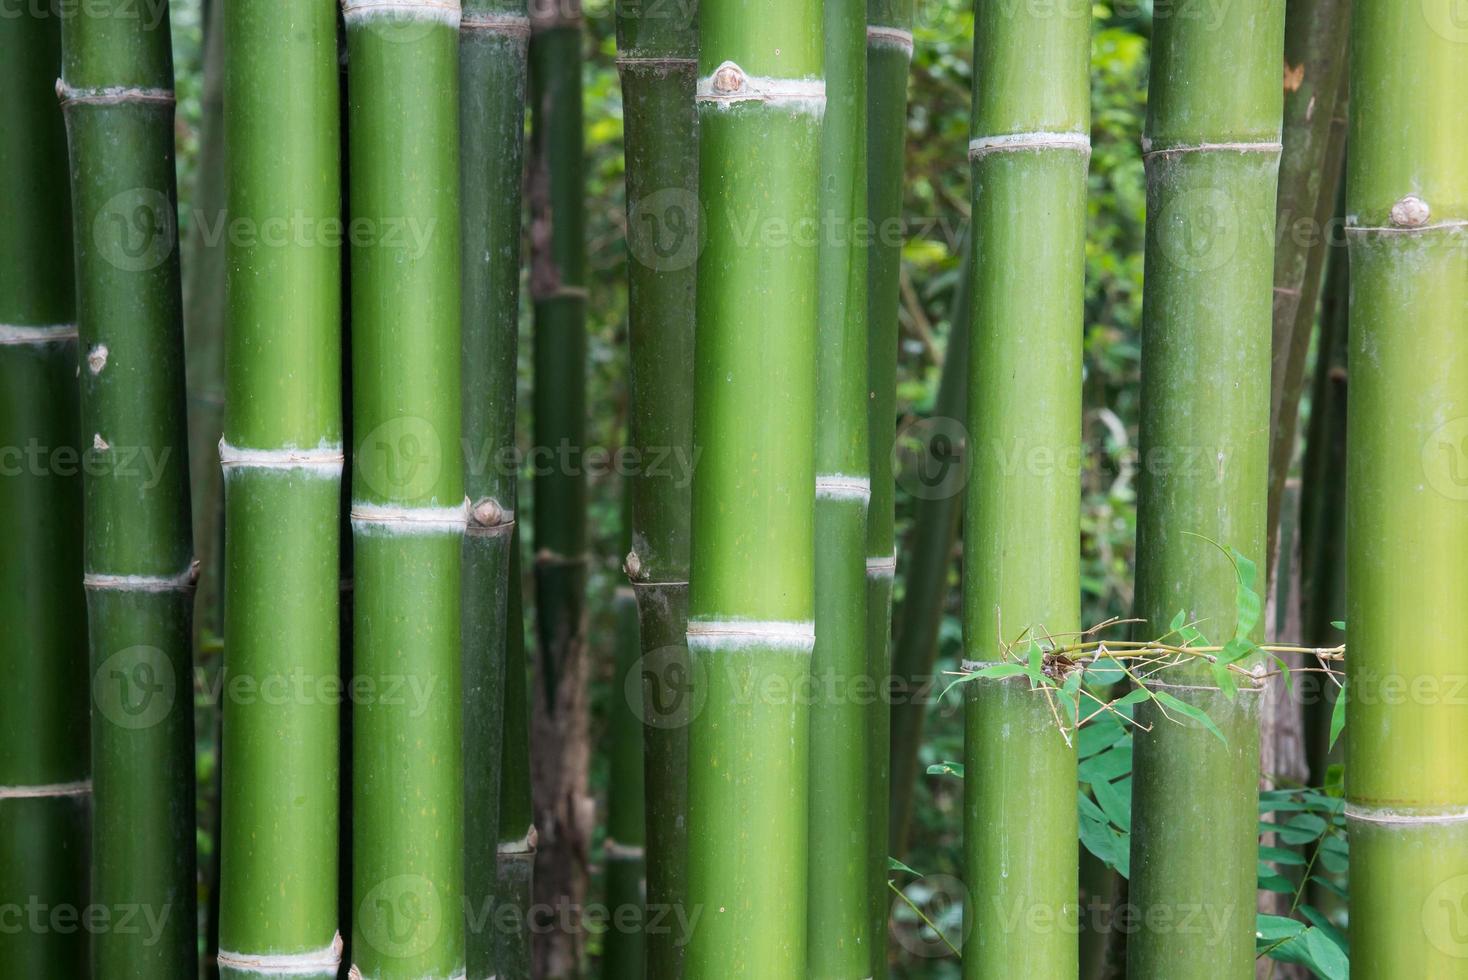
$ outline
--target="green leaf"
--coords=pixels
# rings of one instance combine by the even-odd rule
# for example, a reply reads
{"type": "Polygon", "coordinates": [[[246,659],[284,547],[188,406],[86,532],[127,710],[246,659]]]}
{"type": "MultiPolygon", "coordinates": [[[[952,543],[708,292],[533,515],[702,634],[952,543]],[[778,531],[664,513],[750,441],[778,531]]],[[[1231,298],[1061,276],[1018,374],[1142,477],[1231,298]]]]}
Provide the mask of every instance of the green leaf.
{"type": "Polygon", "coordinates": [[[1306,931],[1304,938],[1310,961],[1306,964],[1316,971],[1325,980],[1344,980],[1349,974],[1349,965],[1346,955],[1329,934],[1318,928],[1311,928],[1306,931]]]}
{"type": "Polygon", "coordinates": [[[1332,621],[1331,624],[1335,629],[1342,631],[1346,631],[1346,621],[1332,621]]]}
{"type": "Polygon", "coordinates": [[[1341,689],[1337,693],[1336,700],[1332,713],[1330,725],[1329,748],[1333,749],[1340,734],[1344,727],[1346,718],[1345,713],[1347,694],[1346,684],[1343,680],[1341,689]]]}
{"type": "Polygon", "coordinates": [[[1129,832],[1131,828],[1131,782],[1129,778],[1116,783],[1098,782],[1090,785],[1097,802],[1111,823],[1122,830],[1129,832]]]}
{"type": "Polygon", "coordinates": [[[1115,870],[1124,878],[1129,878],[1129,836],[1113,830],[1104,822],[1082,815],[1079,821],[1080,838],[1083,845],[1096,857],[1115,870]]]}
{"type": "Polygon", "coordinates": [[[1095,658],[1085,666],[1084,673],[1086,682],[1094,687],[1107,688],[1119,682],[1125,677],[1125,673],[1120,664],[1113,658],[1109,656],[1095,658]]]}
{"type": "Polygon", "coordinates": [[[1256,917],[1256,939],[1266,943],[1276,942],[1302,934],[1307,928],[1306,924],[1295,919],[1282,916],[1259,913],[1256,917]]]}
{"type": "Polygon", "coordinates": [[[1079,780],[1086,783],[1108,782],[1130,773],[1132,769],[1133,751],[1132,741],[1128,740],[1117,744],[1106,751],[1081,762],[1079,768],[1079,780]]]}
{"type": "Polygon", "coordinates": [[[1078,758],[1084,760],[1101,752],[1115,744],[1127,735],[1122,722],[1113,715],[1106,713],[1098,716],[1083,727],[1078,734],[1077,747],[1078,758]]]}
{"type": "Polygon", "coordinates": [[[966,673],[947,685],[940,696],[940,700],[956,687],[980,679],[1000,679],[1029,674],[1028,668],[1024,665],[1016,663],[1000,663],[989,665],[976,671],[966,673]]]}
{"type": "Polygon", "coordinates": [[[964,763],[959,763],[946,761],[929,766],[925,772],[929,775],[953,775],[961,779],[964,778],[964,763]]]}
{"type": "Polygon", "coordinates": [[[1209,716],[1199,708],[1188,704],[1165,692],[1159,691],[1153,691],[1152,696],[1162,707],[1176,712],[1200,724],[1215,736],[1226,746],[1227,740],[1221,731],[1209,716]]]}
{"type": "Polygon", "coordinates": [[[915,870],[893,857],[888,856],[888,871],[899,871],[907,873],[920,878],[923,877],[922,873],[915,870]]]}
{"type": "Polygon", "coordinates": [[[1329,796],[1341,799],[1341,805],[1344,806],[1344,764],[1334,763],[1328,766],[1325,781],[1325,790],[1329,796]]]}
{"type": "Polygon", "coordinates": [[[1307,864],[1306,859],[1296,851],[1286,848],[1262,846],[1259,849],[1259,859],[1276,864],[1294,866],[1303,866],[1307,864]]]}

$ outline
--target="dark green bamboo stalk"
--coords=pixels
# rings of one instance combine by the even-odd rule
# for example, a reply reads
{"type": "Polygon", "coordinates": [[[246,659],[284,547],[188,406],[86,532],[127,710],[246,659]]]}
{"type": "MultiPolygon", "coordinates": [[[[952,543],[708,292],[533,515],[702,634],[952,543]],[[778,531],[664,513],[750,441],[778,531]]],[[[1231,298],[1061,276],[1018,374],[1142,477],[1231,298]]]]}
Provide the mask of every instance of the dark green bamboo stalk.
{"type": "MultiPolygon", "coordinates": [[[[0,20],[0,117],[7,120],[7,135],[0,143],[0,179],[9,190],[0,201],[0,443],[6,456],[0,474],[0,534],[11,550],[0,568],[0,614],[6,627],[0,658],[11,692],[0,718],[0,905],[22,909],[34,899],[48,908],[87,906],[87,824],[91,790],[87,738],[87,640],[82,581],[81,480],[78,468],[77,336],[65,133],[53,83],[61,61],[59,22],[54,16],[17,13],[0,20]]],[[[25,923],[0,931],[0,962],[8,974],[29,977],[86,976],[86,945],[71,935],[25,923]]]]}
{"type": "Polygon", "coordinates": [[[611,773],[608,794],[607,838],[604,844],[606,875],[606,904],[612,914],[604,942],[601,976],[610,980],[640,980],[649,975],[646,968],[645,918],[643,913],[646,866],[645,856],[644,753],[642,721],[625,691],[641,691],[639,611],[633,587],[619,587],[613,601],[615,661],[610,739],[611,773]]]}
{"type": "Polygon", "coordinates": [[[531,975],[531,944],[528,920],[531,904],[538,835],[533,820],[529,742],[530,708],[524,635],[519,527],[512,531],[505,659],[505,685],[497,858],[496,918],[502,909],[512,909],[507,927],[502,919],[493,923],[495,976],[502,980],[527,980],[531,975]]]}
{"type": "Polygon", "coordinates": [[[368,231],[354,236],[351,250],[354,596],[353,765],[353,966],[364,978],[453,977],[465,971],[461,639],[461,578],[466,509],[461,432],[460,360],[459,5],[451,0],[346,0],[349,58],[350,210],[354,226],[368,231]]]}
{"type": "Polygon", "coordinates": [[[700,916],[687,953],[687,977],[774,980],[806,976],[809,713],[802,689],[809,678],[814,639],[815,392],[818,297],[818,190],[825,91],[822,70],[822,7],[819,0],[753,0],[749,3],[712,5],[701,10],[698,98],[702,201],[709,231],[699,265],[694,445],[706,447],[694,477],[692,566],[688,633],[693,683],[706,693],[692,714],[689,738],[689,909],[700,916]],[[747,236],[749,222],[779,222],[790,234],[747,236]]]}
{"type": "Polygon", "coordinates": [[[465,4],[460,37],[460,140],[462,164],[463,310],[462,368],[466,487],[472,503],[463,559],[463,635],[465,799],[465,897],[468,976],[494,976],[495,904],[499,824],[510,552],[518,505],[515,468],[507,463],[515,448],[524,129],[529,25],[525,0],[472,0],[465,4]]]}
{"type": "Polygon", "coordinates": [[[1346,52],[1352,0],[1297,0],[1286,5],[1284,109],[1277,212],[1277,240],[1274,262],[1270,469],[1267,556],[1274,563],[1284,484],[1294,456],[1300,400],[1305,384],[1305,369],[1330,239],[1329,220],[1334,211],[1344,158],[1344,103],[1347,91],[1346,52]]]}
{"type": "MultiPolygon", "coordinates": [[[[534,478],[534,541],[538,640],[532,702],[532,760],[536,823],[542,837],[534,883],[537,904],[580,906],[585,902],[589,880],[587,861],[590,846],[588,658],[585,639],[586,537],[586,480],[580,457],[586,438],[586,268],[582,86],[583,27],[579,0],[536,0],[531,5],[530,71],[532,116],[530,181],[532,263],[530,280],[535,313],[533,439],[546,461],[534,478]]],[[[551,928],[534,936],[537,976],[565,977],[580,969],[584,944],[582,931],[551,928]]]]}
{"type": "MultiPolygon", "coordinates": [[[[697,116],[694,102],[698,44],[697,5],[666,5],[650,17],[648,5],[623,1],[618,7],[618,59],[623,91],[627,183],[631,441],[644,458],[631,484],[633,547],[625,566],[638,598],[644,687],[639,708],[644,724],[647,906],[660,916],[684,908],[686,896],[688,657],[686,642],[692,462],[695,301],[699,230],[697,116]]],[[[678,980],[685,948],[674,930],[659,930],[646,935],[647,974],[656,980],[678,980]]]]}
{"type": "MultiPolygon", "coordinates": [[[[974,282],[969,404],[973,472],[967,485],[964,576],[964,654],[971,665],[1003,661],[1003,644],[1039,642],[1050,634],[1072,634],[1080,628],[1079,536],[1081,377],[1087,173],[1090,150],[1090,3],[1080,0],[1015,12],[1001,0],[976,0],[972,143],[974,282]],[[1056,465],[1013,465],[1013,459],[1035,460],[1040,451],[1056,465]]],[[[1021,677],[967,684],[965,731],[965,880],[968,891],[964,977],[1075,977],[1079,968],[1076,936],[1054,924],[1067,921],[1078,899],[1075,747],[1059,730],[1051,700],[1021,677]]]]}
{"type": "Polygon", "coordinates": [[[816,390],[815,621],[817,638],[811,663],[808,951],[806,976],[817,978],[861,978],[870,974],[872,916],[869,763],[872,704],[859,681],[867,676],[866,523],[870,494],[867,401],[867,307],[868,249],[861,235],[867,212],[867,41],[865,0],[825,0],[823,37],[827,99],[820,157],[820,231],[816,390]]]}
{"type": "Polygon", "coordinates": [[[94,792],[92,902],[108,910],[133,905],[156,918],[157,930],[105,930],[92,937],[94,977],[187,976],[197,968],[195,905],[194,796],[191,611],[196,573],[191,546],[173,130],[172,64],[167,16],[140,18],[134,5],[115,0],[62,20],[64,63],[59,87],[70,143],[80,338],[85,362],[80,366],[82,435],[92,448],[85,472],[85,574],[93,674],[92,748],[94,792]]]}
{"type": "MultiPolygon", "coordinates": [[[[897,619],[893,659],[894,690],[899,695],[892,705],[890,743],[891,772],[889,846],[891,855],[900,857],[906,852],[915,786],[919,776],[918,756],[928,704],[936,689],[934,670],[943,611],[951,592],[949,580],[954,563],[954,545],[963,511],[963,494],[957,490],[916,500],[913,526],[905,546],[904,569],[905,596],[897,619]]],[[[968,411],[968,380],[971,318],[972,252],[970,241],[966,236],[960,259],[959,275],[949,310],[949,333],[933,420],[943,427],[954,421],[964,425],[968,411]]],[[[948,454],[959,448],[949,444],[930,448],[944,454],[943,466],[954,465],[948,454]]]]}
{"type": "MultiPolygon", "coordinates": [[[[1270,292],[1282,96],[1279,73],[1284,7],[1282,0],[1247,0],[1224,7],[1215,19],[1172,17],[1156,21],[1144,151],[1149,178],[1142,390],[1141,458],[1146,461],[1139,483],[1137,636],[1161,637],[1178,613],[1219,644],[1233,636],[1237,620],[1235,567],[1206,537],[1264,567],[1267,483],[1270,292]]],[[[1208,713],[1226,738],[1226,746],[1202,727],[1163,716],[1150,701],[1139,708],[1137,718],[1151,730],[1136,732],[1129,896],[1139,916],[1210,923],[1196,928],[1141,929],[1127,941],[1129,975],[1138,979],[1240,978],[1253,975],[1257,810],[1259,692],[1245,689],[1232,698],[1217,689],[1204,665],[1191,663],[1156,676],[1152,685],[1208,713]]]]}
{"type": "Polygon", "coordinates": [[[339,681],[339,558],[342,452],[340,238],[321,231],[341,218],[336,6],[329,0],[275,0],[227,6],[226,126],[229,151],[228,214],[259,232],[231,236],[228,265],[229,316],[225,434],[219,448],[226,491],[226,631],[219,952],[220,976],[299,975],[331,980],[338,973],[342,950],[337,919],[339,707],[328,693],[339,681]],[[295,223],[298,234],[272,239],[268,230],[295,223]],[[273,685],[289,695],[269,697],[273,685]]]}
{"type": "Polygon", "coordinates": [[[1406,4],[1364,0],[1356,5],[1351,48],[1350,154],[1347,205],[1351,284],[1347,484],[1347,791],[1350,851],[1352,975],[1357,978],[1460,976],[1468,949],[1459,920],[1468,883],[1468,770],[1460,749],[1468,735],[1468,706],[1455,694],[1463,680],[1462,636],[1468,624],[1468,332],[1468,159],[1461,150],[1468,110],[1468,24],[1452,0],[1406,4]]]}
{"type": "MultiPolygon", "coordinates": [[[[895,434],[899,291],[903,232],[902,214],[908,81],[912,51],[913,0],[868,0],[868,218],[876,234],[869,252],[868,317],[868,380],[870,501],[867,528],[868,581],[867,642],[868,671],[882,693],[891,670],[892,585],[895,572],[895,485],[891,456],[895,434]]],[[[891,699],[880,695],[873,704],[868,732],[868,814],[872,974],[886,975],[886,934],[888,907],[887,877],[891,699]]]]}

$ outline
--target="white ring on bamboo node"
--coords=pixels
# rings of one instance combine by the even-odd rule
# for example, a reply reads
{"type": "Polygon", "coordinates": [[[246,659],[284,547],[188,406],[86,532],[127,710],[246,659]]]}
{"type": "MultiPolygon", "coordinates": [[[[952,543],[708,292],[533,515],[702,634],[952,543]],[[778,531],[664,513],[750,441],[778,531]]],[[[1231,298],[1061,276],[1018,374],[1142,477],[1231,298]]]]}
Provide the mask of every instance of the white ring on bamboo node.
{"type": "Polygon", "coordinates": [[[896,568],[896,552],[891,556],[874,556],[866,558],[866,570],[868,577],[879,578],[894,577],[896,568]]]}
{"type": "Polygon", "coordinates": [[[482,32],[501,35],[518,39],[528,39],[531,32],[530,18],[524,15],[499,13],[476,13],[462,15],[460,21],[460,30],[468,32],[482,32]]]}
{"type": "Polygon", "coordinates": [[[85,88],[76,88],[69,86],[62,80],[57,80],[56,93],[63,107],[73,104],[100,105],[140,104],[172,105],[176,102],[173,90],[144,87],[112,86],[85,88]]]}
{"type": "Polygon", "coordinates": [[[219,949],[216,959],[217,965],[239,971],[280,975],[307,975],[336,970],[340,967],[344,944],[341,936],[338,932],[329,945],[320,949],[296,954],[248,954],[219,949]]]}
{"type": "Polygon", "coordinates": [[[867,25],[866,34],[868,45],[872,47],[889,47],[898,48],[904,51],[909,58],[912,54],[914,49],[914,38],[912,32],[896,27],[873,25],[867,25]]]}
{"type": "Polygon", "coordinates": [[[1088,133],[1035,131],[977,137],[969,143],[969,160],[975,160],[994,152],[1021,151],[1043,149],[1056,149],[1082,152],[1089,156],[1091,149],[1091,141],[1088,133]]]}
{"type": "Polygon", "coordinates": [[[1345,230],[1348,236],[1382,236],[1411,235],[1439,231],[1454,231],[1468,229],[1468,219],[1453,219],[1413,226],[1365,226],[1352,223],[1349,217],[1345,230]]]}
{"type": "Polygon", "coordinates": [[[826,102],[826,86],[823,78],[791,79],[749,75],[733,61],[724,61],[708,76],[697,81],[696,98],[698,102],[725,108],[744,102],[757,102],[804,112],[824,114],[826,102]]]}
{"type": "Polygon", "coordinates": [[[462,17],[461,6],[458,0],[341,0],[344,19],[349,23],[380,17],[390,17],[421,22],[439,22],[458,28],[462,17]]]}
{"type": "Polygon", "coordinates": [[[870,500],[870,480],[863,477],[838,474],[817,476],[815,484],[816,497],[823,499],[855,499],[865,501],[870,500]]]}
{"type": "Polygon", "coordinates": [[[497,846],[497,853],[502,855],[517,856],[529,856],[535,854],[538,848],[538,831],[532,823],[523,837],[517,840],[500,842],[497,846]]]}
{"type": "Polygon", "coordinates": [[[121,575],[87,572],[83,579],[84,588],[95,591],[109,591],[155,593],[190,590],[195,586],[199,575],[199,562],[195,559],[184,572],[174,576],[121,575]]]}
{"type": "Polygon", "coordinates": [[[1011,663],[1018,664],[1018,661],[984,661],[962,660],[960,666],[962,672],[969,673],[1006,663],[1011,663]]]}
{"type": "Polygon", "coordinates": [[[351,509],[350,518],[354,528],[371,528],[383,533],[407,535],[442,533],[463,533],[467,527],[469,515],[469,503],[467,499],[457,507],[410,507],[354,502],[351,509]]]}
{"type": "Polygon", "coordinates": [[[295,448],[269,450],[235,447],[222,438],[218,446],[221,465],[227,476],[232,469],[296,470],[317,470],[321,476],[339,476],[345,461],[342,444],[325,444],[310,450],[295,448]]]}
{"type": "Polygon", "coordinates": [[[752,648],[789,650],[801,652],[813,652],[815,641],[814,622],[730,620],[689,621],[686,634],[689,646],[706,649],[735,650],[752,648]]]}
{"type": "Polygon", "coordinates": [[[645,858],[645,847],[638,845],[622,844],[608,837],[604,845],[605,853],[608,861],[630,861],[641,860],[645,858]]]}
{"type": "Polygon", "coordinates": [[[68,342],[78,339],[78,328],[76,324],[36,325],[0,324],[0,346],[38,346],[68,342]]]}
{"type": "Polygon", "coordinates": [[[1154,148],[1151,140],[1144,137],[1141,143],[1144,158],[1194,153],[1219,152],[1254,153],[1281,153],[1283,144],[1278,141],[1266,141],[1206,142],[1195,144],[1174,145],[1154,148]]]}
{"type": "Polygon", "coordinates": [[[1368,823],[1388,825],[1422,825],[1451,824],[1468,822],[1468,808],[1460,808],[1435,812],[1424,812],[1394,808],[1365,806],[1347,803],[1344,809],[1345,816],[1350,820],[1368,823]]]}
{"type": "Polygon", "coordinates": [[[22,786],[0,786],[0,800],[13,799],[49,799],[84,796],[92,794],[92,782],[87,780],[73,782],[22,786]]]}
{"type": "Polygon", "coordinates": [[[692,58],[640,56],[627,55],[618,57],[615,62],[619,70],[630,68],[664,69],[671,70],[691,70],[697,68],[697,60],[692,58]]]}

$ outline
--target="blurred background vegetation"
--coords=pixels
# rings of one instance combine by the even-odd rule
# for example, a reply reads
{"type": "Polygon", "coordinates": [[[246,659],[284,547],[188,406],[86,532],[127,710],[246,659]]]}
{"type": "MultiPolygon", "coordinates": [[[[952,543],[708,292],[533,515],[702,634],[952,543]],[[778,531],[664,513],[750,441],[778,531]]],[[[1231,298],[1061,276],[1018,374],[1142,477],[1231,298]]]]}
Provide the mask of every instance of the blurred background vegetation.
{"type": "MultiPolygon", "coordinates": [[[[1090,624],[1130,610],[1135,520],[1134,458],[1137,434],[1145,188],[1139,141],[1145,110],[1152,0],[1123,0],[1118,4],[1095,3],[1092,54],[1094,108],[1087,250],[1082,551],[1083,615],[1090,624]]],[[[908,137],[898,396],[898,429],[933,413],[968,212],[968,144],[973,16],[968,0],[918,0],[908,137]]],[[[614,450],[625,441],[627,396],[624,174],[622,104],[617,72],[612,0],[586,0],[588,58],[585,83],[590,289],[588,387],[589,445],[614,450]]],[[[622,574],[622,486],[615,476],[593,474],[590,487],[593,569],[589,582],[590,636],[597,659],[592,746],[604,745],[613,685],[611,598],[622,574]]],[[[922,776],[917,787],[911,849],[903,861],[926,876],[907,886],[908,895],[943,920],[944,932],[958,936],[957,908],[927,893],[959,870],[962,783],[950,777],[922,776]]],[[[177,76],[181,241],[195,221],[203,78],[201,0],[171,0],[177,76]]],[[[962,759],[962,716],[957,695],[931,709],[919,772],[944,759],[962,759]]],[[[200,725],[200,868],[209,868],[215,847],[208,829],[217,759],[211,725],[200,725]]],[[[894,942],[900,976],[957,977],[957,963],[928,946],[894,942]]],[[[957,548],[940,638],[939,671],[957,670],[960,651],[957,548]]],[[[521,355],[522,446],[529,445],[529,304],[523,304],[521,355]]],[[[591,778],[600,802],[605,803],[607,759],[598,753],[591,778]]],[[[914,502],[899,491],[898,534],[910,526],[914,502]]],[[[899,617],[904,589],[900,578],[896,586],[899,617]]]]}

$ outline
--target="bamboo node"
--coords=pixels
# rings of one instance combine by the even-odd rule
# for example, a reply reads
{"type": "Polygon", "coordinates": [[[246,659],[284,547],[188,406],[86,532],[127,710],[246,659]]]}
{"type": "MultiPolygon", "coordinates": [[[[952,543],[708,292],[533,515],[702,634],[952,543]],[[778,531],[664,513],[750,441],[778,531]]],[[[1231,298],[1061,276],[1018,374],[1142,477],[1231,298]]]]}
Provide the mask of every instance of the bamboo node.
{"type": "Polygon", "coordinates": [[[109,348],[104,344],[97,344],[88,352],[87,359],[88,368],[93,375],[99,375],[106,366],[109,354],[109,348]]]}
{"type": "Polygon", "coordinates": [[[710,75],[698,81],[696,88],[697,102],[727,107],[739,102],[756,102],[823,114],[827,97],[824,79],[817,78],[790,79],[748,75],[739,65],[731,61],[724,61],[710,75]]]}
{"type": "Polygon", "coordinates": [[[604,845],[604,851],[608,861],[619,862],[638,861],[645,859],[645,847],[641,845],[623,844],[608,836],[604,845]]]}
{"type": "Polygon", "coordinates": [[[344,946],[342,938],[338,931],[329,945],[320,949],[296,954],[247,954],[219,949],[215,960],[220,967],[249,972],[270,973],[299,973],[333,971],[339,969],[344,946]]]}
{"type": "Polygon", "coordinates": [[[815,483],[816,497],[823,499],[855,499],[865,501],[870,500],[870,479],[863,477],[839,474],[819,475],[815,483]]]}
{"type": "Polygon", "coordinates": [[[1451,824],[1468,822],[1468,807],[1453,807],[1430,809],[1383,807],[1348,802],[1343,810],[1347,819],[1359,822],[1386,825],[1420,825],[1451,824]]]}
{"type": "Polygon", "coordinates": [[[1150,138],[1144,137],[1141,142],[1144,159],[1150,159],[1154,157],[1196,153],[1221,152],[1278,154],[1282,152],[1282,143],[1277,140],[1271,141],[1202,142],[1195,144],[1184,144],[1155,147],[1150,138]]]}
{"type": "Polygon", "coordinates": [[[86,105],[98,105],[145,104],[173,106],[176,101],[173,90],[143,87],[113,86],[86,88],[74,88],[66,84],[64,80],[57,79],[56,92],[62,108],[77,104],[86,105]]]}
{"type": "Polygon", "coordinates": [[[868,577],[882,578],[895,576],[896,566],[896,555],[894,550],[893,556],[876,556],[868,557],[866,561],[866,570],[868,577]]]}
{"type": "Polygon", "coordinates": [[[1415,195],[1409,194],[1394,204],[1390,211],[1390,220],[1394,226],[1405,228],[1419,228],[1426,224],[1432,215],[1427,203],[1415,195]]]}
{"type": "Polygon", "coordinates": [[[460,16],[460,30],[468,32],[480,32],[498,34],[517,39],[528,39],[531,32],[531,25],[529,17],[524,15],[499,13],[479,13],[460,16]]]}
{"type": "Polygon", "coordinates": [[[492,528],[513,522],[513,512],[509,511],[495,499],[486,497],[475,503],[471,509],[470,513],[473,523],[479,527],[492,528]]]}
{"type": "Polygon", "coordinates": [[[735,650],[748,648],[793,650],[803,652],[813,652],[815,641],[814,622],[730,620],[695,620],[688,623],[686,635],[689,645],[707,649],[735,650]]]}
{"type": "Polygon", "coordinates": [[[227,472],[238,469],[270,469],[277,470],[320,469],[328,475],[339,475],[345,463],[342,444],[324,442],[315,449],[307,450],[292,447],[270,450],[235,447],[221,438],[218,448],[221,467],[227,472]]]}
{"type": "Polygon", "coordinates": [[[91,591],[109,591],[155,593],[178,591],[183,592],[193,589],[199,577],[200,566],[198,560],[193,560],[185,571],[174,576],[126,575],[87,572],[83,578],[84,588],[91,591]]]}
{"type": "Polygon", "coordinates": [[[0,324],[0,346],[40,346],[77,340],[79,328],[74,324],[46,325],[28,325],[0,324]]]}
{"type": "Polygon", "coordinates": [[[382,16],[422,22],[440,22],[459,28],[461,20],[461,6],[458,0],[342,0],[341,4],[344,18],[349,23],[382,16]]]}
{"type": "Polygon", "coordinates": [[[634,580],[639,578],[642,570],[641,560],[635,550],[629,552],[624,561],[624,571],[629,578],[634,580]]]}
{"type": "Polygon", "coordinates": [[[1036,131],[1029,132],[992,135],[973,138],[969,145],[969,160],[976,160],[990,153],[1048,149],[1079,151],[1089,156],[1091,149],[1089,133],[1036,131]]]}
{"type": "Polygon", "coordinates": [[[74,782],[20,786],[0,786],[0,800],[13,799],[48,799],[85,796],[92,794],[92,783],[89,779],[74,782]]]}
{"type": "Polygon", "coordinates": [[[469,504],[467,498],[458,507],[411,507],[353,502],[350,517],[354,529],[371,530],[376,533],[410,535],[445,533],[462,534],[467,527],[469,504]]]}
{"type": "Polygon", "coordinates": [[[876,25],[868,25],[866,29],[866,35],[869,47],[889,47],[901,49],[909,58],[912,54],[914,49],[914,38],[912,32],[895,27],[876,25]]]}

